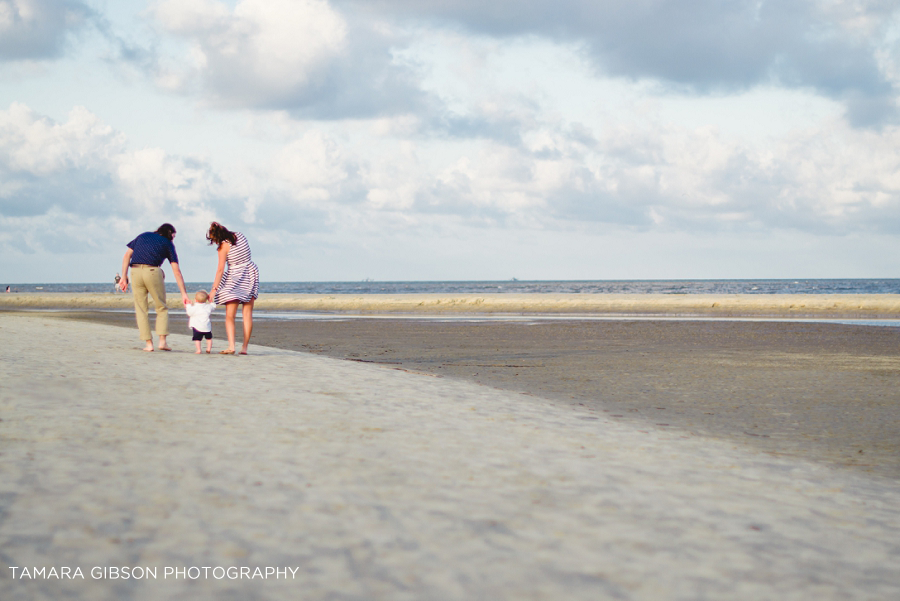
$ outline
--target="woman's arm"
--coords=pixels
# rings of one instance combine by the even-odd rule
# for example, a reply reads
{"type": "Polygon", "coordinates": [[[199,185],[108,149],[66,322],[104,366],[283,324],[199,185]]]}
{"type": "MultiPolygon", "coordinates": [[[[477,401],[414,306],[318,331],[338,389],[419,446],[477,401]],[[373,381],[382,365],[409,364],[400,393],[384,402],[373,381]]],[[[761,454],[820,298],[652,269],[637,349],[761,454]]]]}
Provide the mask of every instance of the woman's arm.
{"type": "Polygon", "coordinates": [[[232,245],[227,240],[218,247],[218,264],[216,273],[212,287],[209,296],[214,297],[217,289],[221,283],[225,268],[227,255],[232,245]]]}
{"type": "Polygon", "coordinates": [[[129,247],[124,254],[121,272],[122,275],[118,285],[123,292],[126,292],[128,287],[128,272],[130,265],[130,261],[134,251],[129,247]]]}

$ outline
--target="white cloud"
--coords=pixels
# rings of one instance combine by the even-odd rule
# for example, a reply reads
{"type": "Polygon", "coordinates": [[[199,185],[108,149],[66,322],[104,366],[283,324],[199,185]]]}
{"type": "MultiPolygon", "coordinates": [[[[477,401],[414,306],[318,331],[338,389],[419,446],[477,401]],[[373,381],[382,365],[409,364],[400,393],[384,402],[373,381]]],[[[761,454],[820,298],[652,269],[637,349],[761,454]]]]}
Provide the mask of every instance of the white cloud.
{"type": "Polygon", "coordinates": [[[296,114],[312,114],[328,118],[402,111],[414,105],[418,97],[407,72],[392,64],[388,41],[374,28],[362,23],[354,28],[345,16],[336,11],[325,0],[243,0],[232,10],[223,3],[212,0],[164,0],[153,5],[151,13],[164,31],[190,43],[188,58],[193,67],[186,70],[172,67],[159,73],[159,82],[165,87],[190,89],[199,81],[200,92],[208,103],[220,107],[288,110],[296,114]]]}
{"type": "Polygon", "coordinates": [[[84,224],[142,224],[134,227],[149,227],[150,223],[178,220],[209,221],[214,202],[229,200],[229,189],[206,164],[190,158],[174,157],[159,149],[130,150],[123,134],[106,125],[84,108],[74,108],[65,122],[55,122],[20,104],[12,104],[8,110],[0,110],[0,217],[8,238],[10,230],[20,232],[26,244],[15,245],[15,252],[55,248],[58,232],[72,229],[83,232],[74,238],[87,245],[96,245],[109,237],[94,239],[87,234],[95,229],[84,224]]]}
{"type": "Polygon", "coordinates": [[[346,152],[339,141],[319,131],[311,131],[284,147],[274,162],[273,175],[279,178],[297,192],[298,197],[307,197],[322,200],[334,199],[336,189],[349,180],[354,169],[353,160],[345,158],[346,152]]]}
{"type": "Polygon", "coordinates": [[[192,42],[195,66],[218,104],[235,106],[268,104],[277,105],[311,85],[328,63],[345,49],[347,30],[345,21],[322,0],[242,0],[232,12],[222,3],[211,0],[167,0],[154,5],[153,13],[165,29],[192,42]]]}
{"type": "Polygon", "coordinates": [[[599,232],[609,225],[644,231],[795,231],[826,235],[869,232],[900,232],[900,130],[891,127],[880,133],[854,129],[836,120],[813,130],[797,132],[771,145],[748,144],[706,128],[620,126],[592,134],[596,142],[588,148],[567,134],[564,127],[546,127],[527,133],[525,145],[514,147],[487,140],[460,146],[439,164],[426,168],[422,159],[443,142],[423,142],[402,159],[405,167],[367,161],[364,168],[368,202],[364,208],[375,213],[402,211],[404,218],[420,225],[449,217],[473,225],[536,229],[574,229],[599,232]]]}
{"type": "Polygon", "coordinates": [[[162,214],[167,210],[179,216],[199,211],[206,213],[209,202],[223,194],[223,183],[207,164],[197,160],[169,156],[163,149],[149,148],[123,154],[115,159],[117,184],[122,195],[135,205],[136,210],[144,214],[162,214]]]}
{"type": "Polygon", "coordinates": [[[500,228],[511,230],[604,232],[610,227],[648,232],[706,231],[759,232],[782,230],[813,234],[900,233],[900,130],[891,127],[879,132],[853,129],[837,119],[767,144],[750,144],[708,128],[623,124],[601,130],[582,128],[576,136],[566,121],[545,120],[524,131],[521,145],[511,145],[493,140],[393,139],[377,133],[397,129],[378,127],[363,136],[354,125],[302,128],[254,172],[227,172],[209,161],[170,154],[159,148],[130,149],[124,136],[84,109],[74,109],[65,122],[54,122],[19,103],[0,113],[0,219],[28,229],[27,244],[52,245],[51,236],[40,234],[90,220],[138,229],[163,220],[201,230],[212,217],[289,239],[304,232],[329,231],[339,238],[358,232],[414,232],[457,227],[500,228]],[[339,131],[354,131],[352,139],[339,131]]]}
{"type": "Polygon", "coordinates": [[[856,130],[836,121],[814,130],[795,133],[768,147],[750,146],[722,138],[710,130],[663,129],[652,136],[632,131],[620,132],[614,141],[601,138],[599,145],[610,150],[601,159],[606,166],[598,180],[613,184],[620,201],[632,198],[632,206],[643,204],[645,217],[651,217],[655,226],[675,230],[697,228],[734,231],[751,230],[770,231],[780,229],[827,234],[871,231],[900,232],[900,181],[895,174],[900,162],[896,144],[900,141],[900,130],[892,127],[881,133],[856,130]]]}
{"type": "Polygon", "coordinates": [[[70,169],[92,169],[96,163],[122,151],[124,144],[124,136],[103,123],[95,116],[82,107],[77,107],[72,110],[66,123],[56,123],[45,117],[41,117],[24,105],[14,102],[7,111],[0,112],[0,153],[5,167],[14,172],[26,172],[36,175],[45,175],[52,172],[70,169]]]}

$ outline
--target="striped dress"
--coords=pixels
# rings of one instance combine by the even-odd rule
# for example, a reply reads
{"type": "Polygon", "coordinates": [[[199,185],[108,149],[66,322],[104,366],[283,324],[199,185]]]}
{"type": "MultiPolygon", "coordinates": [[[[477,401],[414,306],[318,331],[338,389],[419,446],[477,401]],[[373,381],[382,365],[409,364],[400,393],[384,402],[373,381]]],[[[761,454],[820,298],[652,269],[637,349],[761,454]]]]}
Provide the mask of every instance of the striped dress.
{"type": "Polygon", "coordinates": [[[257,266],[252,262],[249,244],[242,233],[235,232],[236,242],[229,251],[226,257],[227,270],[223,276],[222,281],[215,293],[214,298],[215,303],[219,305],[234,301],[245,303],[257,298],[259,287],[259,274],[257,266]]]}

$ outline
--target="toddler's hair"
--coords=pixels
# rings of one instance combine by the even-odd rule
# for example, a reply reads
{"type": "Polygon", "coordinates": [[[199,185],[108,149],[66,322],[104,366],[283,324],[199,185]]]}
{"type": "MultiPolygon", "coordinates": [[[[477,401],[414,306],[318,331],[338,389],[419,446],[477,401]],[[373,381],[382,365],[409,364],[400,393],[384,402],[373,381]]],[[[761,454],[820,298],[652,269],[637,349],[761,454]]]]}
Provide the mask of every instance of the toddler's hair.
{"type": "Polygon", "coordinates": [[[195,300],[200,303],[206,303],[209,297],[208,293],[204,290],[200,290],[198,291],[197,291],[195,296],[195,300]]]}

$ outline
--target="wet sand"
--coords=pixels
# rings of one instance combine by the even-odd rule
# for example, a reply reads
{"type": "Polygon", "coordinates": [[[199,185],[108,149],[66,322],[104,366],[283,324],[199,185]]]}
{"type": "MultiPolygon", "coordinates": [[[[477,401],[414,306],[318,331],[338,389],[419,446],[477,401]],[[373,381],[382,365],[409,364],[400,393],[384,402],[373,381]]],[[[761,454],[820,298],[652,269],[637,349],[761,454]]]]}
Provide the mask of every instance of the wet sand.
{"type": "MultiPolygon", "coordinates": [[[[897,328],[811,323],[712,321],[694,322],[682,321],[444,322],[431,320],[354,318],[346,320],[255,321],[253,343],[474,382],[535,397],[526,401],[582,408],[601,421],[619,421],[716,438],[778,456],[794,457],[879,476],[900,479],[900,333],[897,328]]],[[[130,314],[75,312],[58,315],[134,328],[130,314]]],[[[224,333],[221,322],[214,322],[214,349],[222,349],[224,333]]],[[[173,333],[184,325],[184,318],[173,312],[173,333]]]]}

